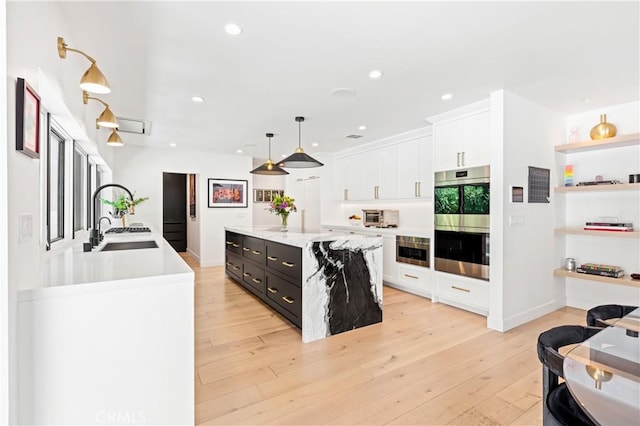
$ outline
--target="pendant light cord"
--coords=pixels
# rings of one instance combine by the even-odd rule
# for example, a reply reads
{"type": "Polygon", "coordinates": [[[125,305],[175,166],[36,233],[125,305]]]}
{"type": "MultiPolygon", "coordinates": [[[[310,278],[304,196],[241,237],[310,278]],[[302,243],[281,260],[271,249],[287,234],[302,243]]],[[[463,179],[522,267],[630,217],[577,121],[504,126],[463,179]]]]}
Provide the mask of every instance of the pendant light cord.
{"type": "Polygon", "coordinates": [[[299,127],[299,148],[301,148],[301,121],[298,121],[299,127]]]}
{"type": "Polygon", "coordinates": [[[268,160],[271,161],[271,137],[267,138],[269,139],[269,155],[268,160]]]}

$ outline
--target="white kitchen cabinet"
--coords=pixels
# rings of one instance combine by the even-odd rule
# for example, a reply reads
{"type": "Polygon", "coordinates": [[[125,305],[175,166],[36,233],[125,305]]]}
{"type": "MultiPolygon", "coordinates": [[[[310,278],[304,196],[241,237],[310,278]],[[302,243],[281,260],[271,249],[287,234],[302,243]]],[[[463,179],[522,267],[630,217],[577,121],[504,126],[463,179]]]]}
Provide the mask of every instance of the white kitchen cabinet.
{"type": "Polygon", "coordinates": [[[436,302],[440,302],[448,304],[483,315],[488,315],[489,307],[489,282],[462,276],[435,271],[436,290],[436,294],[432,301],[436,302]]]}
{"type": "Polygon", "coordinates": [[[432,298],[433,290],[433,273],[431,269],[425,267],[402,263],[397,263],[397,270],[396,277],[394,281],[394,287],[419,295],[432,298]]]}
{"type": "Polygon", "coordinates": [[[398,185],[397,198],[405,199],[412,198],[427,198],[431,197],[433,176],[432,159],[433,148],[431,135],[419,138],[397,144],[398,153],[397,158],[397,173],[398,185]]]}
{"type": "Polygon", "coordinates": [[[381,180],[380,177],[380,167],[381,169],[380,152],[377,150],[370,150],[372,151],[367,151],[361,154],[362,168],[361,167],[362,174],[359,178],[361,182],[362,199],[368,200],[371,199],[379,199],[379,193],[381,180]]]}
{"type": "Polygon", "coordinates": [[[490,134],[489,113],[486,109],[457,118],[451,118],[445,121],[434,123],[433,130],[435,159],[434,166],[435,171],[465,168],[490,164],[490,134]]]}
{"type": "Polygon", "coordinates": [[[362,178],[363,168],[362,153],[335,159],[334,180],[334,190],[337,201],[355,201],[365,199],[363,191],[363,183],[362,178]]]}
{"type": "Polygon", "coordinates": [[[362,189],[363,199],[367,200],[390,199],[398,199],[398,149],[396,145],[390,145],[362,153],[362,189]]]}

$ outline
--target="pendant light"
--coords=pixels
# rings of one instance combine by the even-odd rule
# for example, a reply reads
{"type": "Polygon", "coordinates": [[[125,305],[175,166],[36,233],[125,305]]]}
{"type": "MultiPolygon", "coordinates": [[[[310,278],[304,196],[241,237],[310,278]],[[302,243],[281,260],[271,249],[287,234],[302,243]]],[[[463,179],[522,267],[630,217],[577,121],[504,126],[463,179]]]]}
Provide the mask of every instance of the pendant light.
{"type": "Polygon", "coordinates": [[[79,50],[71,48],[67,45],[62,37],[57,37],[57,49],[60,58],[65,59],[67,51],[78,52],[91,62],[89,69],[85,72],[81,78],[80,84],[80,88],[92,93],[103,94],[107,94],[111,92],[109,84],[106,78],[96,65],[95,59],[83,52],[79,50]]]}
{"type": "Polygon", "coordinates": [[[299,130],[299,144],[294,153],[289,156],[283,160],[279,165],[283,167],[298,168],[310,168],[323,166],[324,164],[316,160],[304,152],[304,151],[301,147],[301,125],[300,123],[304,121],[304,117],[295,117],[295,121],[298,122],[299,130]]]}
{"type": "Polygon", "coordinates": [[[267,175],[288,175],[289,173],[281,168],[279,165],[273,163],[271,156],[271,139],[275,135],[272,133],[266,133],[266,136],[269,140],[269,156],[267,161],[263,164],[252,170],[250,173],[254,174],[267,175]]]}

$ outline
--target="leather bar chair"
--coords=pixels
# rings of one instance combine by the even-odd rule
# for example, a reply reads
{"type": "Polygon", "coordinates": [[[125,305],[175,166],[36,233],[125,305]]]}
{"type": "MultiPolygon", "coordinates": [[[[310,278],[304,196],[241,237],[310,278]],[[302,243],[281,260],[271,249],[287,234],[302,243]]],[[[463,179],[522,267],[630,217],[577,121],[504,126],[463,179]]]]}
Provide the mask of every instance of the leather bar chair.
{"type": "Polygon", "coordinates": [[[603,322],[610,319],[621,318],[638,308],[638,306],[632,306],[611,304],[609,305],[603,305],[597,306],[587,311],[586,320],[588,326],[595,327],[607,327],[611,325],[603,322]]]}
{"type": "Polygon", "coordinates": [[[595,426],[595,424],[582,409],[572,396],[565,383],[559,384],[559,378],[564,378],[563,365],[564,358],[558,351],[559,347],[580,343],[599,332],[600,328],[567,325],[555,327],[540,334],[538,338],[537,347],[538,358],[543,365],[543,426],[595,426]]]}

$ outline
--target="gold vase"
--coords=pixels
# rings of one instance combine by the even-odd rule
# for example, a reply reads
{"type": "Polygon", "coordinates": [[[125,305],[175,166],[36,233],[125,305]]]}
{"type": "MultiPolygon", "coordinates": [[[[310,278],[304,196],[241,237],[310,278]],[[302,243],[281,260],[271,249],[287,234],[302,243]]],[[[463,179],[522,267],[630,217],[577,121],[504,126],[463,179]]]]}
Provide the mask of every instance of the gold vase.
{"type": "Polygon", "coordinates": [[[615,125],[606,122],[606,114],[600,114],[600,123],[591,129],[590,134],[591,139],[595,140],[609,138],[616,136],[617,129],[616,129],[615,125]]]}

